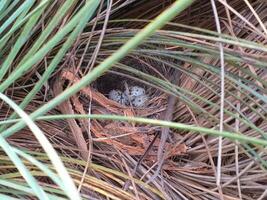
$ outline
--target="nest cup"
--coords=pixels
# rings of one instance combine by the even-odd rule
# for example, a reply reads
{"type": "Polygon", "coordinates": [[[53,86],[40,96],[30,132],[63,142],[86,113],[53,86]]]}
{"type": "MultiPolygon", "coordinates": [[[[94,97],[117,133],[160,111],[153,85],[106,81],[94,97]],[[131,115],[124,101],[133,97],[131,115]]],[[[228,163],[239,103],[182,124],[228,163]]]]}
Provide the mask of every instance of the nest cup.
{"type": "Polygon", "coordinates": [[[124,76],[116,74],[112,72],[109,72],[100,77],[93,83],[93,87],[98,91],[108,97],[109,92],[112,90],[118,90],[125,91],[125,86],[127,83],[128,87],[134,86],[138,86],[144,88],[148,96],[153,96],[153,92],[154,94],[156,91],[156,89],[150,87],[145,84],[141,83],[140,82],[124,76]]]}

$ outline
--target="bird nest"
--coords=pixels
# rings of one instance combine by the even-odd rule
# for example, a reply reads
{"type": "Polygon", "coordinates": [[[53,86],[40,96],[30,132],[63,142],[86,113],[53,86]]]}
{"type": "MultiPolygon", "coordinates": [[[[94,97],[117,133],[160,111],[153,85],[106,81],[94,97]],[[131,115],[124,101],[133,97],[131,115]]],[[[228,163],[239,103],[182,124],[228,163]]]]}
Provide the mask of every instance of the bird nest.
{"type": "MultiPolygon", "coordinates": [[[[134,81],[120,78],[116,75],[109,73],[99,78],[93,85],[84,88],[77,94],[73,96],[59,106],[60,111],[65,114],[108,114],[121,115],[131,117],[135,116],[153,118],[160,118],[163,112],[166,108],[166,103],[167,95],[158,92],[156,89],[147,89],[148,99],[145,106],[140,108],[120,104],[108,98],[107,93],[112,89],[122,89],[122,85],[116,80],[125,81],[130,85],[141,85],[134,81]],[[92,86],[98,85],[98,88],[92,86]]],[[[68,122],[73,136],[77,145],[81,151],[81,155],[83,159],[87,159],[88,145],[91,141],[95,141],[99,149],[108,146],[132,156],[142,156],[155,136],[156,133],[160,131],[160,127],[151,127],[147,125],[143,125],[127,122],[107,120],[90,120],[90,124],[87,119],[69,119],[68,122]]],[[[55,96],[61,92],[66,84],[71,85],[81,80],[72,71],[63,71],[53,86],[55,96]]],[[[171,143],[167,143],[166,146],[167,158],[179,155],[185,154],[187,150],[187,146],[184,144],[175,145],[171,143]]],[[[156,159],[160,139],[157,138],[145,159],[146,162],[152,164],[156,159]]],[[[165,167],[171,167],[171,165],[165,165],[165,167]]]]}

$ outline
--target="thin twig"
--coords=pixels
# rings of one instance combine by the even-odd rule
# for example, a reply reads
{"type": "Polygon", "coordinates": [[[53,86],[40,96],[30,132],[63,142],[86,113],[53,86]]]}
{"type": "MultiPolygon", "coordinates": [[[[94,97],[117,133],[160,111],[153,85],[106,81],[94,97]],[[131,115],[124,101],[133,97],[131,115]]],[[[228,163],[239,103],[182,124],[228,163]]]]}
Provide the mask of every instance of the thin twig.
{"type": "MultiPolygon", "coordinates": [[[[169,135],[170,128],[168,127],[163,127],[161,130],[161,137],[160,144],[158,150],[157,158],[158,166],[156,171],[154,174],[147,182],[148,183],[152,181],[158,176],[164,162],[166,155],[164,152],[164,148],[169,135]]],[[[165,112],[163,117],[165,121],[172,121],[174,108],[178,97],[170,95],[168,98],[167,107],[166,112],[165,112]]],[[[172,82],[177,82],[177,85],[181,85],[180,84],[181,73],[180,70],[176,70],[174,73],[173,77],[172,82]]]]}
{"type": "MultiPolygon", "coordinates": [[[[224,52],[222,43],[219,43],[220,58],[221,72],[221,89],[220,108],[220,123],[219,128],[220,132],[223,132],[224,128],[223,124],[224,118],[224,100],[225,96],[224,91],[224,87],[225,83],[224,82],[225,78],[224,59],[224,52]]],[[[216,184],[219,190],[221,200],[222,199],[224,199],[223,196],[223,194],[220,188],[221,188],[221,171],[222,151],[222,142],[223,138],[221,137],[219,137],[218,151],[217,168],[216,184]]],[[[214,0],[211,0],[212,9],[214,14],[217,32],[220,34],[221,34],[221,28],[219,18],[217,11],[217,8],[214,0]]],[[[221,37],[220,35],[217,37],[221,37]]]]}

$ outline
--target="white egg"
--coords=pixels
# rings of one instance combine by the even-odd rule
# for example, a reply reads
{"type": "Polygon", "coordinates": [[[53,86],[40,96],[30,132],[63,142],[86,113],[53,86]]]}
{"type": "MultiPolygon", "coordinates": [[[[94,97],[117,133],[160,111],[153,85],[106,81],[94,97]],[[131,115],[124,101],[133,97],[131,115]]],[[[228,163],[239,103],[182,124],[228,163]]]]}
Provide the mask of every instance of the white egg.
{"type": "Polygon", "coordinates": [[[134,98],[139,96],[141,95],[145,95],[145,89],[141,87],[137,86],[131,86],[133,87],[129,87],[128,90],[126,88],[125,93],[127,97],[128,95],[129,99],[134,99],[134,98]]]}
{"type": "Polygon", "coordinates": [[[147,95],[143,94],[144,95],[140,95],[136,97],[133,98],[131,102],[133,106],[137,107],[141,107],[145,105],[145,103],[148,99],[147,95]]]}
{"type": "Polygon", "coordinates": [[[116,101],[118,101],[120,98],[122,92],[119,90],[111,90],[109,93],[109,99],[116,101]]]}
{"type": "Polygon", "coordinates": [[[119,103],[122,105],[130,105],[130,101],[131,103],[131,105],[135,107],[140,107],[144,106],[146,101],[148,100],[148,96],[145,93],[145,89],[141,87],[137,86],[131,86],[123,92],[119,90],[112,90],[110,91],[108,96],[109,98],[110,99],[119,103]]]}
{"type": "Polygon", "coordinates": [[[118,90],[111,90],[109,93],[109,99],[110,99],[117,102],[118,103],[120,103],[122,105],[127,105],[129,103],[128,98],[122,91],[118,90]]]}

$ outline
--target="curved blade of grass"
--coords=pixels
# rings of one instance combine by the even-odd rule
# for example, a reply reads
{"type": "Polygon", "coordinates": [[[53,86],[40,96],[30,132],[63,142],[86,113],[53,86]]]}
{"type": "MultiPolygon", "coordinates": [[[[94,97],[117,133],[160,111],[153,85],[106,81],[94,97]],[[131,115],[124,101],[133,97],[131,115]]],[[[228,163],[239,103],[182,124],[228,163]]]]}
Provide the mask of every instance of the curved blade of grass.
{"type": "MultiPolygon", "coordinates": [[[[1,48],[0,55],[1,57],[6,54],[6,50],[7,51],[9,47],[8,43],[10,39],[11,37],[12,39],[12,35],[7,33],[5,33],[0,39],[0,50],[1,48]]],[[[12,27],[18,26],[20,23],[20,21],[24,19],[28,12],[31,8],[30,6],[29,8],[28,8],[22,12],[16,20],[12,25],[12,27]]],[[[12,28],[8,31],[9,32],[11,32],[9,31],[13,29],[12,28]]]]}
{"type": "MultiPolygon", "coordinates": [[[[7,8],[4,7],[7,6],[7,4],[5,5],[6,4],[2,4],[3,6],[3,8],[5,8],[5,10],[0,12],[0,19],[1,21],[3,17],[4,18],[15,6],[19,3],[19,0],[13,0],[12,3],[12,4],[8,5],[9,6],[7,8]]],[[[7,0],[6,3],[10,4],[8,3],[10,3],[10,0],[7,0]]]]}
{"type": "MultiPolygon", "coordinates": [[[[109,173],[116,175],[116,176],[110,176],[110,178],[114,179],[115,182],[118,181],[117,176],[124,179],[127,180],[131,180],[143,187],[163,198],[163,196],[161,192],[155,188],[135,178],[131,177],[128,175],[116,170],[108,168],[98,164],[90,163],[89,166],[91,169],[104,174],[109,173]]],[[[82,167],[84,167],[87,165],[87,161],[81,160],[77,158],[70,158],[64,157],[62,154],[61,158],[67,166],[72,166],[73,164],[78,165],[82,167]]],[[[37,160],[41,160],[46,163],[49,159],[45,153],[38,152],[34,151],[27,151],[27,153],[39,159],[37,160]]],[[[69,171],[72,176],[73,174],[73,177],[79,177],[75,180],[80,180],[80,178],[78,178],[83,176],[83,174],[78,168],[74,168],[76,169],[70,167],[69,171]]],[[[86,178],[87,177],[89,177],[89,181],[87,178],[88,182],[91,182],[89,174],[86,174],[86,178]]],[[[95,179],[92,183],[94,186],[94,182],[95,182],[102,183],[95,179]]],[[[125,182],[122,180],[120,180],[119,184],[123,184],[125,182]]],[[[110,187],[112,187],[113,183],[110,183],[110,187]]],[[[54,191],[49,190],[45,189],[47,191],[52,192],[54,191]]],[[[52,168],[52,165],[48,167],[52,168]]],[[[6,177],[9,178],[13,178],[11,177],[6,177]]]]}
{"type": "MultiPolygon", "coordinates": [[[[139,32],[136,36],[129,40],[126,44],[121,47],[112,55],[95,68],[88,74],[82,78],[79,82],[67,89],[59,95],[49,102],[30,115],[33,119],[40,115],[44,114],[62,102],[73,94],[79,91],[83,87],[90,83],[110,68],[117,62],[121,59],[129,52],[136,47],[145,39],[154,33],[158,29],[165,25],[166,22],[169,21],[182,11],[192,4],[195,0],[180,0],[173,3],[171,7],[170,7],[159,15],[156,19],[139,32]]],[[[2,134],[4,137],[8,137],[18,130],[25,126],[24,122],[19,122],[19,123],[11,127],[3,132],[2,134]]],[[[0,85],[0,92],[2,88],[0,85]]]]}
{"type": "Polygon", "coordinates": [[[64,191],[64,185],[55,173],[49,169],[46,165],[40,162],[33,157],[22,151],[17,148],[13,147],[14,152],[15,152],[22,157],[23,157],[34,165],[38,167],[41,170],[55,183],[64,191]]]}
{"type": "MultiPolygon", "coordinates": [[[[235,84],[240,86],[243,89],[247,91],[251,94],[255,95],[258,99],[260,99],[265,102],[267,103],[267,96],[265,96],[259,93],[246,85],[239,81],[234,77],[230,75],[232,74],[227,73],[227,77],[229,80],[230,81],[235,84]]],[[[217,74],[219,73],[219,69],[215,68],[212,68],[208,65],[204,63],[199,61],[196,59],[190,58],[192,59],[187,59],[188,61],[193,60],[195,61],[193,62],[201,66],[205,67],[213,72],[217,74]]]]}
{"type": "MultiPolygon", "coordinates": [[[[33,177],[29,171],[25,166],[17,155],[13,150],[12,148],[2,136],[1,134],[0,136],[0,145],[5,152],[16,166],[18,170],[33,190],[36,196],[41,199],[49,199],[47,195],[39,185],[35,178],[33,177]]],[[[13,107],[17,110],[15,104],[8,98],[4,95],[0,93],[0,99],[1,99],[6,102],[12,107],[13,107]]]]}
{"type": "MultiPolygon", "coordinates": [[[[33,195],[34,195],[34,194],[33,190],[29,188],[15,182],[5,180],[1,180],[0,178],[0,185],[4,185],[3,186],[11,188],[17,190],[21,191],[28,195],[28,194],[33,195]]],[[[53,199],[57,200],[55,199],[63,200],[63,198],[60,198],[60,197],[49,194],[48,193],[49,199],[53,199]]],[[[9,198],[5,198],[3,199],[7,199],[9,198]]],[[[9,197],[8,195],[7,197],[9,197]]],[[[8,193],[8,190],[7,191],[8,193]]]]}
{"type": "MultiPolygon", "coordinates": [[[[99,186],[95,188],[89,188],[96,191],[104,195],[109,196],[108,192],[115,189],[108,189],[113,187],[113,183],[105,183],[103,188],[102,185],[104,181],[94,178],[88,174],[86,174],[85,181],[91,185],[99,186]],[[105,189],[103,190],[97,190],[99,189],[105,189]]],[[[64,161],[67,165],[69,164],[73,164],[82,166],[86,166],[86,161],[81,160],[77,159],[69,158],[62,157],[64,161]]],[[[27,151],[27,153],[37,157],[45,163],[50,160],[45,153],[35,152],[31,151],[27,151]]],[[[157,190],[141,181],[135,179],[132,180],[154,193],[162,197],[163,197],[161,193],[157,190]]],[[[30,190],[23,182],[19,182],[17,186],[23,186],[18,188],[14,187],[16,193],[24,195],[27,195],[27,190],[24,190],[24,188],[30,190]]],[[[75,169],[69,168],[68,171],[75,179],[77,182],[83,174],[79,169],[75,169]]],[[[43,189],[48,192],[56,195],[62,196],[63,194],[58,189],[54,189],[52,184],[49,186],[51,187],[43,186],[43,189]]],[[[11,173],[9,174],[5,174],[0,176],[1,179],[18,179],[22,176],[17,173],[11,173]]],[[[103,169],[107,169],[96,164],[90,164],[90,168],[94,169],[101,173],[110,171],[109,169],[105,170],[103,169]]],[[[30,164],[29,165],[33,171],[32,174],[39,177],[46,177],[46,174],[42,173],[38,171],[29,163],[25,162],[26,165],[30,164]]],[[[127,180],[132,178],[122,173],[115,170],[110,169],[113,173],[127,180]]],[[[127,197],[129,192],[125,193],[122,188],[116,188],[117,191],[125,197],[127,197]]],[[[10,170],[16,169],[14,166],[10,166],[10,170]]],[[[54,168],[50,164],[46,164],[51,168],[54,168]]],[[[119,180],[114,177],[115,179],[114,181],[119,180]]],[[[15,183],[8,180],[8,182],[15,183]]],[[[122,185],[124,181],[121,180],[122,185]]],[[[9,162],[5,165],[7,165],[11,162],[9,162]]],[[[87,188],[86,183],[85,188],[86,190],[86,186],[87,188]]],[[[32,192],[29,191],[31,195],[32,192]]],[[[4,159],[8,161],[8,159],[4,159]]],[[[123,198],[128,199],[130,198],[123,198]]]]}
{"type": "MultiPolygon", "coordinates": [[[[67,198],[66,194],[62,190],[55,186],[56,185],[52,183],[47,185],[42,185],[42,189],[48,193],[49,197],[51,197],[50,194],[54,197],[56,198],[59,196],[67,198]]],[[[13,181],[10,181],[15,179],[20,181],[18,182],[14,182],[16,183],[31,190],[28,186],[28,184],[23,180],[21,179],[23,178],[19,172],[9,172],[11,173],[1,175],[0,178],[0,179],[5,180],[12,182],[13,181]]],[[[25,160],[25,165],[29,166],[32,169],[31,174],[34,176],[38,177],[42,177],[46,178],[48,176],[42,172],[37,170],[39,169],[37,168],[30,163],[26,161],[25,160]]],[[[48,164],[49,160],[46,155],[45,159],[42,158],[42,160],[44,160],[50,168],[52,168],[54,167],[50,164],[48,164]]],[[[22,194],[24,195],[28,195],[22,190],[15,190],[14,193],[22,194]]],[[[10,166],[10,170],[16,170],[16,166],[12,165],[10,166]]],[[[8,158],[4,160],[8,161],[6,162],[9,163],[10,163],[10,159],[8,158]]],[[[1,186],[0,188],[0,193],[1,191],[1,186]]]]}
{"type": "MultiPolygon", "coordinates": [[[[164,45],[177,46],[187,48],[201,52],[201,54],[197,53],[193,53],[196,55],[191,55],[192,58],[197,58],[198,56],[203,57],[203,52],[208,53],[204,55],[207,57],[212,57],[218,60],[219,54],[218,50],[208,46],[209,45],[197,44],[193,44],[189,41],[185,41],[171,37],[171,35],[167,37],[166,34],[176,33],[175,32],[167,31],[160,32],[152,38],[147,40],[143,43],[143,47],[146,44],[155,44],[155,46],[148,46],[151,48],[136,49],[138,50],[133,51],[140,56],[144,56],[143,53],[150,55],[152,58],[152,55],[157,55],[166,57],[170,57],[184,60],[186,57],[186,53],[190,58],[190,54],[194,54],[191,52],[178,51],[172,50],[158,49],[158,45],[164,45]]],[[[243,73],[253,77],[257,81],[261,82],[263,85],[267,85],[267,81],[255,75],[248,70],[244,69],[240,65],[239,63],[243,63],[245,64],[249,61],[251,64],[253,61],[253,65],[264,69],[266,64],[263,62],[259,62],[252,57],[245,57],[239,54],[235,54],[232,50],[227,53],[227,49],[225,49],[225,60],[228,61],[231,66],[235,67],[242,71],[243,73]]],[[[130,30],[123,33],[116,33],[115,36],[107,34],[105,41],[102,46],[104,46],[112,49],[112,45],[117,44],[115,45],[121,44],[127,40],[133,33],[129,32],[134,30],[130,30]]],[[[256,85],[251,81],[233,74],[232,76],[242,80],[250,85],[255,85],[256,88],[263,90],[263,88],[261,88],[256,85]]],[[[94,48],[93,44],[90,48],[94,48]]],[[[213,66],[210,68],[212,69],[215,67],[213,66]]],[[[113,52],[110,49],[109,52],[113,52]]],[[[230,72],[227,73],[231,74],[230,72]]],[[[215,71],[212,72],[215,73],[215,71]]]]}
{"type": "MultiPolygon", "coordinates": [[[[175,122],[171,122],[162,120],[158,120],[145,118],[135,117],[130,117],[114,115],[100,115],[96,114],[88,115],[83,115],[75,114],[73,115],[55,115],[41,116],[36,118],[35,120],[54,120],[71,119],[75,118],[77,119],[82,118],[86,118],[102,120],[107,120],[126,121],[139,123],[143,124],[147,124],[167,127],[175,129],[178,129],[190,131],[197,132],[201,134],[206,134],[214,136],[222,136],[234,141],[237,140],[241,143],[243,142],[251,143],[251,144],[267,146],[267,140],[263,139],[257,139],[257,138],[244,135],[232,132],[228,132],[226,131],[220,132],[214,129],[212,129],[190,125],[175,122]]],[[[4,122],[7,123],[20,122],[23,120],[19,119],[4,122]]]]}
{"type": "Polygon", "coordinates": [[[29,20],[26,24],[16,42],[13,46],[10,53],[9,54],[2,65],[0,67],[0,80],[2,80],[9,68],[14,59],[17,55],[21,49],[24,44],[25,44],[27,40],[31,35],[32,34],[30,34],[34,26],[38,20],[40,16],[41,16],[43,11],[46,7],[44,5],[44,7],[34,14],[29,20]]]}
{"type": "MultiPolygon", "coordinates": [[[[218,75],[219,70],[214,70],[215,66],[210,66],[204,63],[202,63],[202,65],[199,65],[200,62],[196,59],[191,58],[189,59],[184,56],[180,55],[177,56],[178,53],[174,51],[168,51],[160,49],[161,50],[152,50],[156,47],[151,47],[151,49],[138,49],[134,51],[134,53],[142,57],[147,55],[142,54],[145,52],[149,55],[150,55],[149,58],[152,59],[156,60],[159,62],[165,62],[160,59],[156,59],[151,55],[160,56],[169,57],[184,61],[188,63],[197,64],[199,64],[196,66],[204,69],[202,70],[207,70],[218,75]],[[205,64],[205,68],[203,68],[204,64],[205,64]]],[[[168,39],[170,40],[164,40],[161,42],[162,39],[160,34],[158,38],[156,34],[156,39],[150,39],[146,41],[146,43],[152,41],[158,45],[158,41],[164,45],[169,44],[171,45],[184,46],[180,44],[182,43],[172,42],[170,41],[178,41],[171,38],[168,39]]],[[[233,74],[230,72],[226,74],[227,78],[230,74],[231,80],[237,80],[240,78],[246,83],[250,85],[255,85],[255,87],[261,90],[263,90],[263,88],[257,87],[253,82],[248,80],[241,77],[237,77],[237,75],[233,74]]],[[[263,106],[256,101],[249,95],[245,93],[243,93],[244,95],[255,103],[255,105],[259,106],[261,109],[266,110],[263,106]]],[[[244,73],[250,76],[252,76],[258,81],[265,85],[267,82],[255,76],[251,73],[244,73]]],[[[208,49],[206,47],[202,45],[201,49],[199,46],[199,50],[206,49],[208,49]]],[[[120,39],[121,34],[119,34],[116,41],[120,39]]],[[[195,49],[193,45],[187,45],[187,47],[191,47],[195,49]]],[[[231,84],[231,82],[229,82],[232,86],[236,88],[235,84],[231,84]]],[[[260,95],[259,92],[253,92],[256,94],[260,95]]],[[[243,72],[244,72],[241,67],[238,68],[243,72]]],[[[246,62],[246,60],[240,60],[242,59],[238,60],[241,61],[246,62]]],[[[213,50],[214,54],[215,53],[217,51],[213,50]]],[[[130,37],[127,33],[126,36],[130,37]]],[[[216,59],[217,58],[219,54],[215,54],[217,55],[216,59]]],[[[265,95],[261,95],[262,98],[265,95]]],[[[180,52],[181,54],[185,52],[180,52]]],[[[112,43],[109,44],[112,45],[112,43]]],[[[166,32],[168,31],[163,31],[166,32]]]]}
{"type": "Polygon", "coordinates": [[[98,5],[99,1],[88,1],[88,2],[73,18],[68,24],[55,34],[55,36],[49,41],[35,54],[28,60],[20,66],[12,73],[8,76],[8,77],[4,82],[0,84],[0,92],[2,92],[16,80],[20,77],[35,64],[38,62],[53,48],[79,23],[81,18],[85,15],[87,16],[87,11],[91,9],[89,8],[96,5],[98,5]]]}
{"type": "Polygon", "coordinates": [[[49,36],[54,29],[58,26],[60,21],[62,20],[64,16],[67,12],[71,6],[73,6],[76,2],[77,1],[70,0],[66,0],[64,3],[58,10],[44,30],[42,30],[42,32],[40,36],[36,41],[34,44],[23,58],[19,64],[17,65],[19,66],[23,64],[25,62],[34,54],[35,54],[38,49],[42,46],[49,36]]]}
{"type": "MultiPolygon", "coordinates": [[[[231,57],[230,55],[231,51],[228,54],[226,50],[225,56],[225,60],[234,67],[239,69],[240,71],[249,76],[251,76],[256,80],[260,82],[264,85],[267,85],[267,81],[257,76],[247,69],[242,68],[240,63],[245,64],[247,61],[247,59],[252,59],[250,60],[254,62],[253,58],[240,58],[239,55],[235,55],[232,53],[231,57]]],[[[201,51],[201,57],[205,56],[207,58],[213,58],[218,59],[219,54],[218,51],[216,51],[208,47],[203,46],[196,45],[198,44],[192,45],[188,44],[190,43],[184,42],[178,42],[172,43],[170,38],[169,40],[161,42],[157,44],[167,45],[167,44],[171,45],[175,45],[186,48],[198,50],[200,53],[201,51]]],[[[166,55],[164,56],[170,55],[173,57],[181,58],[182,57],[188,57],[195,58],[199,56],[199,53],[194,53],[190,52],[188,53],[180,51],[169,50],[165,50],[161,49],[159,50],[145,49],[141,49],[136,51],[136,53],[142,54],[143,53],[151,55],[166,55]]],[[[265,68],[265,64],[259,63],[255,63],[254,66],[256,66],[260,68],[265,68]]],[[[244,78],[240,77],[242,81],[249,82],[253,86],[253,82],[244,78]]],[[[158,38],[155,40],[159,40],[162,38],[158,38]]],[[[261,89],[263,88],[258,88],[261,89]]]]}
{"type": "MultiPolygon", "coordinates": [[[[191,97],[201,101],[211,106],[219,109],[219,105],[210,101],[210,100],[204,98],[188,90],[184,89],[165,81],[145,73],[139,71],[129,67],[122,67],[126,65],[119,64],[121,65],[116,64],[119,69],[124,69],[134,74],[139,75],[144,79],[145,79],[156,84],[157,86],[162,87],[164,91],[168,93],[176,96],[180,98],[185,104],[194,109],[198,110],[209,117],[209,118],[214,120],[218,122],[219,119],[218,119],[210,113],[208,112],[200,106],[192,101],[192,99],[188,97],[190,95],[191,97]],[[174,87],[177,90],[173,90],[174,87]]],[[[238,113],[241,115],[237,117],[236,113],[229,111],[228,111],[225,107],[224,112],[234,118],[239,120],[245,124],[249,127],[256,130],[258,132],[264,137],[267,137],[267,134],[252,123],[250,121],[243,113],[238,113]]],[[[238,112],[240,112],[235,109],[235,106],[230,102],[226,100],[226,101],[230,107],[238,112]]],[[[226,126],[230,129],[232,129],[226,122],[225,125],[226,126]]],[[[263,118],[264,120],[264,116],[260,115],[263,118]]],[[[214,94],[218,95],[216,92],[214,94]]],[[[170,67],[174,67],[174,64],[173,66],[170,67]]],[[[164,64],[167,65],[167,63],[164,64]]]]}
{"type": "MultiPolygon", "coordinates": [[[[163,198],[164,198],[163,194],[158,190],[156,188],[149,185],[142,181],[125,174],[119,171],[105,167],[101,165],[90,163],[89,167],[95,170],[95,171],[102,172],[107,172],[123,178],[126,180],[130,180],[135,182],[135,183],[140,185],[140,186],[145,188],[151,191],[157,195],[163,198]]],[[[77,164],[84,166],[86,166],[86,162],[82,160],[74,159],[72,158],[62,157],[62,160],[68,162],[68,163],[77,164]]],[[[78,176],[82,176],[82,173],[76,170],[75,172],[72,168],[70,171],[72,172],[74,176],[78,174],[80,175],[78,176]]]]}
{"type": "MultiPolygon", "coordinates": [[[[231,35],[226,34],[222,33],[221,34],[217,32],[210,30],[194,26],[190,26],[185,24],[181,24],[176,22],[169,22],[165,24],[167,25],[175,27],[173,28],[175,29],[179,28],[191,30],[195,33],[197,32],[201,34],[198,35],[206,35],[215,36],[215,38],[221,37],[221,39],[226,39],[234,41],[238,43],[239,42],[243,43],[245,45],[253,46],[258,49],[262,49],[263,51],[267,51],[266,46],[260,44],[252,41],[240,38],[237,38],[231,35]]],[[[151,20],[143,19],[115,19],[111,20],[110,19],[109,23],[115,22],[113,23],[124,22],[122,23],[131,22],[142,22],[147,23],[151,22],[151,20]]],[[[99,24],[103,23],[104,22],[99,22],[99,24]]],[[[174,33],[177,31],[173,31],[174,33]]],[[[245,46],[243,47],[247,47],[249,46],[245,46]]]]}
{"type": "MultiPolygon", "coordinates": [[[[47,81],[58,65],[58,64],[64,56],[67,51],[71,46],[75,40],[76,38],[83,29],[85,27],[86,23],[93,15],[98,5],[99,4],[95,4],[89,8],[80,20],[80,22],[76,27],[73,32],[69,35],[66,41],[60,49],[47,68],[42,76],[31,91],[29,93],[23,100],[19,106],[20,106],[23,110],[32,99],[39,91],[45,82],[47,81]]],[[[44,42],[45,38],[47,37],[49,33],[44,33],[44,35],[41,35],[41,41],[37,40],[35,44],[36,44],[25,57],[21,62],[22,63],[28,58],[41,43],[44,42]]],[[[62,11],[67,11],[67,10],[71,4],[67,1],[62,9],[58,14],[62,14],[62,11]]],[[[16,116],[16,112],[10,116],[10,120],[16,116]]],[[[45,32],[49,32],[50,28],[53,28],[48,25],[47,31],[45,32]]],[[[0,132],[1,131],[6,128],[5,127],[5,126],[0,128],[0,132]]],[[[55,16],[55,18],[59,17],[61,16],[55,16]]],[[[57,25],[54,22],[53,25],[57,25]]]]}
{"type": "Polygon", "coordinates": [[[244,43],[239,41],[227,39],[228,38],[221,38],[210,36],[202,35],[193,33],[183,32],[176,31],[175,33],[179,35],[195,38],[211,41],[218,42],[220,42],[224,44],[227,44],[239,46],[245,48],[247,48],[257,50],[264,52],[267,52],[267,47],[263,45],[254,43],[255,42],[249,42],[244,43]]]}
{"type": "MultiPolygon", "coordinates": [[[[60,115],[55,117],[54,119],[56,118],[60,119],[59,116],[63,118],[67,117],[66,118],[75,116],[88,117],[90,116],[91,119],[100,119],[105,120],[109,119],[110,120],[123,121],[127,121],[145,124],[148,124],[162,126],[176,129],[180,129],[185,130],[197,132],[203,134],[207,134],[215,136],[222,136],[234,141],[237,140],[241,142],[246,142],[251,143],[257,145],[261,145],[266,146],[267,144],[267,140],[262,139],[258,139],[256,138],[243,135],[231,132],[224,131],[222,132],[212,129],[183,124],[181,123],[171,122],[167,121],[159,120],[144,118],[134,117],[130,117],[114,115],[99,115],[95,114],[93,115],[60,115]]],[[[41,118],[44,119],[44,117],[41,118]]]]}
{"type": "MultiPolygon", "coordinates": [[[[42,132],[26,113],[22,110],[11,100],[6,96],[0,93],[0,98],[13,108],[23,120],[28,125],[50,159],[53,164],[63,183],[65,187],[64,191],[70,199],[77,200],[81,198],[71,178],[59,157],[53,147],[45,136],[42,132]]],[[[6,141],[4,139],[2,135],[0,137],[0,143],[3,148],[10,158],[17,166],[19,171],[24,174],[24,178],[28,181],[29,185],[32,187],[36,194],[40,199],[49,199],[42,189],[40,188],[38,184],[28,171],[16,154],[6,141]]]]}
{"type": "Polygon", "coordinates": [[[260,162],[262,166],[266,169],[267,169],[267,162],[262,155],[264,152],[265,151],[260,148],[259,149],[259,153],[247,144],[243,144],[242,146],[245,150],[246,148],[246,154],[250,157],[252,157],[252,159],[257,161],[260,162]]]}
{"type": "MultiPolygon", "coordinates": [[[[61,60],[61,59],[65,54],[68,49],[73,43],[75,40],[77,36],[82,30],[86,24],[86,23],[88,20],[93,14],[97,6],[97,4],[95,7],[93,6],[90,7],[90,10],[87,10],[87,14],[83,16],[83,17],[78,25],[70,35],[67,40],[52,61],[42,77],[34,87],[30,93],[26,96],[20,106],[20,107],[24,108],[27,104],[32,98],[39,90],[42,86],[45,81],[46,81],[57,66],[57,65],[61,60]]],[[[53,174],[49,173],[48,169],[46,169],[47,174],[52,180],[53,178],[53,174]]],[[[64,191],[64,185],[60,184],[60,182],[58,181],[54,182],[57,183],[64,191]]],[[[11,117],[15,117],[15,114],[11,116],[11,117]]],[[[19,152],[22,153],[24,152],[19,152]]],[[[26,156],[25,154],[24,157],[26,156]]]]}
{"type": "Polygon", "coordinates": [[[16,8],[16,12],[12,12],[14,13],[0,26],[0,34],[9,26],[13,23],[16,18],[23,12],[25,11],[23,10],[28,10],[33,4],[35,0],[27,0],[25,1],[24,1],[22,5],[17,9],[16,8]]]}
{"type": "MultiPolygon", "coordinates": [[[[147,43],[156,44],[156,45],[160,44],[165,45],[167,44],[172,46],[180,46],[194,49],[202,51],[206,51],[210,53],[214,53],[219,54],[218,50],[212,46],[204,45],[206,46],[195,44],[190,41],[181,39],[185,36],[187,38],[197,38],[197,34],[194,35],[194,37],[191,37],[184,34],[189,34],[186,32],[182,32],[166,30],[161,30],[158,34],[151,38],[145,41],[147,43]]],[[[242,43],[244,48],[255,49],[261,49],[261,51],[266,52],[267,48],[264,46],[255,42],[229,36],[221,34],[216,34],[216,32],[202,30],[201,33],[207,35],[207,32],[215,38],[219,36],[225,39],[223,43],[226,44],[233,42],[236,42],[235,45],[242,43]]],[[[246,59],[255,65],[261,66],[264,69],[266,65],[264,61],[262,61],[256,57],[246,57],[249,55],[243,55],[237,52],[232,51],[228,49],[225,49],[228,58],[232,58],[238,59],[235,61],[241,61],[246,59]]],[[[112,41],[116,44],[121,44],[128,40],[134,33],[139,31],[139,29],[127,29],[118,34],[117,31],[114,37],[105,37],[105,41],[112,41]]],[[[177,25],[179,28],[179,24],[170,23],[173,25],[177,25]]],[[[190,27],[194,30],[193,28],[198,28],[194,27],[190,27]]],[[[209,41],[210,42],[213,40],[209,41]]]]}
{"type": "Polygon", "coordinates": [[[0,198],[2,199],[9,200],[18,200],[20,199],[12,197],[2,194],[0,194],[0,198]]]}
{"type": "MultiPolygon", "coordinates": [[[[227,77],[231,82],[229,82],[229,84],[232,82],[233,87],[237,87],[234,85],[237,85],[241,87],[243,89],[254,95],[259,99],[267,103],[267,96],[266,96],[263,94],[261,94],[256,91],[248,86],[244,84],[237,80],[241,77],[234,77],[236,76],[230,73],[226,73],[227,77]]],[[[169,56],[167,57],[173,58],[184,61],[185,62],[197,65],[198,66],[203,67],[203,69],[207,70],[215,74],[219,74],[219,69],[204,63],[198,60],[199,59],[185,57],[181,56],[175,56],[167,54],[164,56],[169,56]]],[[[242,94],[246,95],[248,98],[249,96],[244,93],[242,94]]],[[[264,109],[265,108],[261,107],[262,108],[264,109]]]]}
{"type": "MultiPolygon", "coordinates": [[[[3,10],[6,10],[7,7],[10,2],[10,0],[2,0],[0,6],[0,13],[3,13],[3,10]]],[[[1,17],[0,19],[1,21],[1,17]]],[[[0,14],[0,16],[1,16],[1,15],[0,14]]]]}
{"type": "Polygon", "coordinates": [[[25,23],[28,19],[29,18],[37,12],[38,12],[39,9],[43,9],[41,8],[50,1],[52,0],[44,0],[40,2],[40,4],[29,13],[24,17],[24,16],[15,24],[12,27],[0,40],[0,44],[2,45],[3,41],[4,41],[14,33],[21,25],[25,23]]]}

